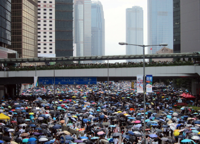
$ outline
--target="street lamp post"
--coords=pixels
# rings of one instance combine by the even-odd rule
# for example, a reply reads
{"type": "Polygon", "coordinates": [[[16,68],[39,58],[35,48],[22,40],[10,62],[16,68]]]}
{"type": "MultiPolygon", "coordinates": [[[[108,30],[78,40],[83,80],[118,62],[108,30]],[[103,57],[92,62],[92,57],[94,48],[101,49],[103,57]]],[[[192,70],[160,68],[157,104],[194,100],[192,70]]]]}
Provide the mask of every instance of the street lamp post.
{"type": "Polygon", "coordinates": [[[145,85],[145,47],[156,46],[167,46],[167,44],[152,45],[144,45],[130,44],[122,42],[119,42],[119,45],[129,45],[138,46],[143,48],[143,91],[144,105],[144,130],[143,128],[144,136],[144,142],[146,142],[146,133],[145,135],[146,123],[145,124],[146,117],[145,113],[146,111],[146,106],[145,105],[146,101],[145,92],[146,92],[145,85]]]}

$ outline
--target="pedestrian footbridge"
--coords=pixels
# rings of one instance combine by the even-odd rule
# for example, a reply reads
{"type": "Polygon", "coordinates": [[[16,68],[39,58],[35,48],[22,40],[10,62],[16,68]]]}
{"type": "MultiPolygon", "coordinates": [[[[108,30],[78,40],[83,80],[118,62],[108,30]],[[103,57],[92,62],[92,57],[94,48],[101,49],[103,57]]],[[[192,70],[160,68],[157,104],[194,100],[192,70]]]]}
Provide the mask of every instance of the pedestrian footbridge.
{"type": "MultiPolygon", "coordinates": [[[[126,77],[135,77],[138,75],[142,75],[143,73],[143,68],[141,67],[131,67],[133,68],[127,67],[129,68],[102,68],[82,69],[65,69],[47,70],[43,70],[23,71],[0,71],[0,78],[12,78],[35,77],[33,76],[42,77],[91,77],[98,77],[96,78],[105,77],[117,77],[121,78],[126,77]]],[[[145,69],[145,73],[153,75],[153,77],[196,77],[200,76],[200,66],[198,65],[192,65],[188,66],[168,66],[150,67],[146,67],[145,69]]]]}

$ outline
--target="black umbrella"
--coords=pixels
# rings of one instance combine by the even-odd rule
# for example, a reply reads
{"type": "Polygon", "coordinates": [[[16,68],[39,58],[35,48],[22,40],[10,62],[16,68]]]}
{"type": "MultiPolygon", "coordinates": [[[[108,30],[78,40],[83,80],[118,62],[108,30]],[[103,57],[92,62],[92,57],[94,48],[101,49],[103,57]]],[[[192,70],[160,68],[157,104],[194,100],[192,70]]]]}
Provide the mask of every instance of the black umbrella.
{"type": "Polygon", "coordinates": [[[11,140],[11,138],[7,136],[3,136],[3,138],[2,139],[7,142],[10,142],[11,140]]]}
{"type": "Polygon", "coordinates": [[[121,133],[114,133],[113,135],[113,139],[115,137],[117,137],[121,136],[121,133]]]}
{"type": "Polygon", "coordinates": [[[84,140],[83,142],[87,144],[93,144],[93,142],[89,140],[84,140]]]}

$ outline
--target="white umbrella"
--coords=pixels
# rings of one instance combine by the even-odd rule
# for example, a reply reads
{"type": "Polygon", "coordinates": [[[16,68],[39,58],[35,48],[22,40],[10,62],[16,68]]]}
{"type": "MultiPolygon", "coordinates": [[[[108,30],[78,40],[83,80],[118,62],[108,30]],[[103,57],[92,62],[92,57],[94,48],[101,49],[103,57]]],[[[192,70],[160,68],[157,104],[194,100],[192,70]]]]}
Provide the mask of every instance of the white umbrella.
{"type": "Polygon", "coordinates": [[[8,132],[14,132],[16,130],[12,129],[9,129],[8,132]]]}
{"type": "Polygon", "coordinates": [[[27,124],[23,123],[23,124],[18,125],[22,127],[25,126],[26,128],[27,124]]]}
{"type": "Polygon", "coordinates": [[[44,118],[42,117],[38,117],[38,120],[44,120],[44,118]]]}
{"type": "Polygon", "coordinates": [[[200,137],[198,136],[192,136],[191,139],[196,140],[200,140],[200,137]]]}
{"type": "Polygon", "coordinates": [[[178,113],[174,112],[172,115],[176,117],[177,115],[178,117],[178,113]]]}
{"type": "Polygon", "coordinates": [[[161,140],[163,141],[167,141],[169,139],[166,137],[162,137],[161,140]]]}
{"type": "Polygon", "coordinates": [[[44,142],[49,140],[46,138],[41,138],[40,137],[39,142],[44,142]]]}

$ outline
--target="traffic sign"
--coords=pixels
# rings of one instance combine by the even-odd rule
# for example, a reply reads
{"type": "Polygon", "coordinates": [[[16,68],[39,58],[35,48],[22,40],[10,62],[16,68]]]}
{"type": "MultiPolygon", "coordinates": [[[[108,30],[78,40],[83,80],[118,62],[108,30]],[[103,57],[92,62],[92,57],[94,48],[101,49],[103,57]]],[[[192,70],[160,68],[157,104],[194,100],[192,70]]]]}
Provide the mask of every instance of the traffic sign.
{"type": "MultiPolygon", "coordinates": [[[[56,84],[65,85],[69,84],[72,85],[77,85],[92,84],[96,84],[97,82],[97,78],[95,77],[55,77],[55,84],[58,85],[56,84]]],[[[54,77],[39,77],[38,80],[38,84],[41,85],[50,85],[54,84],[54,77]]]]}

